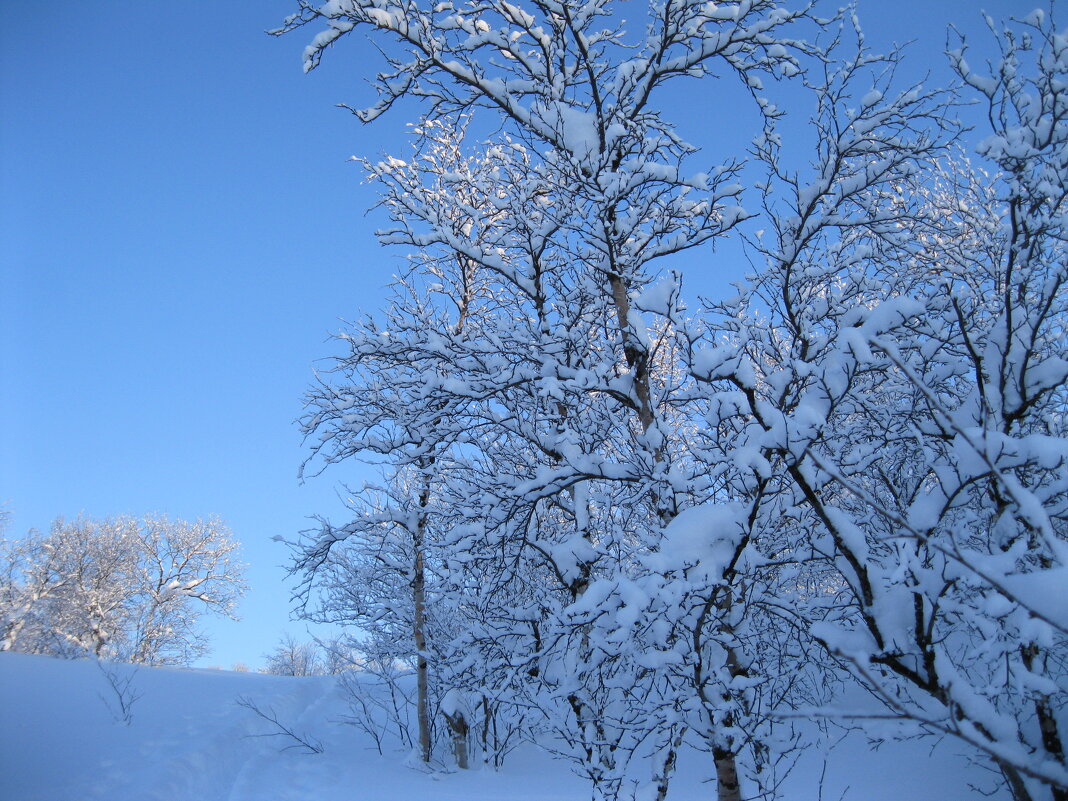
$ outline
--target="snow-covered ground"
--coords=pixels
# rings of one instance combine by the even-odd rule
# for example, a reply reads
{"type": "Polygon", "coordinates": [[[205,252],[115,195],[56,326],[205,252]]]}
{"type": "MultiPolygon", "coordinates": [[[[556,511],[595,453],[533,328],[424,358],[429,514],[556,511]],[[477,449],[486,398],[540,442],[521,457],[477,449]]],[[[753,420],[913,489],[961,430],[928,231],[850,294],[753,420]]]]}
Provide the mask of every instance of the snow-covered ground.
{"type": "MultiPolygon", "coordinates": [[[[243,673],[113,666],[112,673],[121,679],[135,671],[130,686],[140,697],[132,704],[130,725],[123,724],[116,696],[102,670],[92,661],[72,661],[0,652],[0,798],[4,801],[143,801],[185,799],[195,801],[582,801],[590,797],[586,783],[533,747],[515,752],[502,770],[427,773],[405,766],[405,753],[378,754],[366,733],[339,720],[347,708],[335,682],[327,678],[286,678],[243,673]],[[271,726],[235,701],[248,697],[298,733],[322,742],[321,755],[283,749],[293,741],[257,735],[271,731],[271,726]]],[[[807,753],[787,781],[782,797],[788,801],[951,801],[983,796],[969,789],[969,781],[990,788],[990,774],[964,761],[950,744],[889,743],[874,752],[863,737],[849,737],[829,754],[825,773],[822,753],[807,753]]],[[[714,798],[714,785],[703,782],[709,773],[704,754],[688,754],[669,795],[675,801],[714,798]]]]}

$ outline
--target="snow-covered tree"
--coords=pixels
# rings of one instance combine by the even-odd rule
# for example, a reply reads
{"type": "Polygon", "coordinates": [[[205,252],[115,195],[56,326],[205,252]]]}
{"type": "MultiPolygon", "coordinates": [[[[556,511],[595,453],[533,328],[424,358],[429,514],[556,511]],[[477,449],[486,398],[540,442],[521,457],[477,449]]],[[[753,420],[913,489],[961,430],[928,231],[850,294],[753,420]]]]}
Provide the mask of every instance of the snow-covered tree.
{"type": "Polygon", "coordinates": [[[650,757],[653,797],[664,798],[678,747],[687,740],[711,752],[721,801],[740,799],[743,768],[767,791],[775,753],[794,741],[781,722],[797,707],[818,705],[835,668],[861,682],[903,719],[962,738],[993,759],[1018,799],[1063,795],[1063,630],[1059,614],[1034,589],[1063,575],[1064,371],[1056,344],[1063,333],[1065,38],[1040,14],[1005,35],[992,77],[973,72],[960,49],[949,54],[962,80],[988,100],[993,133],[979,152],[999,171],[986,182],[961,161],[949,168],[954,92],[897,84],[900,54],[870,55],[852,11],[821,21],[807,4],[652,2],[635,33],[610,1],[439,4],[337,0],[320,5],[304,2],[282,31],[319,21],[326,25],[305,52],[307,69],[349,32],[367,30],[389,55],[374,104],[355,113],[369,122],[405,97],[422,101],[415,154],[370,165],[391,221],[381,241],[416,251],[388,313],[343,335],[351,350],[310,394],[305,429],[325,465],[377,453],[409,486],[356,528],[330,528],[304,544],[300,570],[311,587],[336,543],[399,526],[409,544],[412,632],[424,624],[428,530],[434,529],[433,578],[455,621],[435,645],[449,716],[461,708],[452,691],[525,705],[530,730],[589,777],[599,798],[615,798],[640,753],[650,757]],[[668,83],[720,73],[739,79],[755,101],[750,165],[729,153],[704,172],[656,103],[668,83]],[[691,311],[666,258],[744,229],[755,268],[736,298],[691,311]],[[787,141],[773,94],[792,87],[815,104],[808,132],[787,141]],[[757,189],[742,210],[744,177],[757,189]]]}
{"type": "Polygon", "coordinates": [[[230,615],[244,589],[242,565],[236,560],[237,545],[228,529],[217,519],[188,522],[151,515],[140,520],[130,518],[57,520],[47,536],[36,532],[2,543],[3,582],[0,586],[4,632],[0,648],[77,657],[85,654],[146,664],[187,664],[206,651],[207,641],[197,625],[203,611],[230,615]]]}
{"type": "MultiPolygon", "coordinates": [[[[430,636],[435,627],[431,608],[436,562],[433,554],[442,504],[438,501],[444,474],[455,467],[446,450],[463,435],[465,398],[435,396],[434,391],[451,373],[450,345],[463,348],[478,314],[479,282],[469,261],[456,257],[440,260],[419,260],[412,270],[435,281],[429,286],[413,281],[399,282],[394,300],[382,323],[370,320],[342,336],[349,355],[338,359],[334,369],[321,375],[320,385],[309,394],[305,431],[321,434],[314,450],[321,467],[361,454],[376,454],[388,464],[387,486],[353,496],[354,518],[343,526],[324,525],[320,532],[296,545],[294,571],[304,577],[296,595],[305,613],[318,619],[359,624],[379,644],[389,644],[388,654],[376,649],[371,659],[411,663],[416,673],[416,714],[420,757],[427,763],[432,755],[432,699],[444,691],[431,684],[431,671],[446,661],[432,660],[446,644],[430,636]]],[[[427,147],[416,162],[435,164],[440,175],[444,162],[458,169],[457,154],[439,127],[429,123],[423,140],[427,147]]],[[[458,209],[451,214],[453,227],[465,226],[464,195],[455,192],[458,209]]],[[[377,173],[410,171],[407,164],[394,160],[374,168],[377,173]]]]}
{"type": "MultiPolygon", "coordinates": [[[[661,425],[667,397],[654,397],[652,339],[633,303],[654,276],[651,267],[658,259],[724,235],[745,217],[736,204],[735,160],[690,178],[682,167],[690,149],[654,110],[655,98],[674,77],[706,75],[722,67],[758,94],[758,73],[787,77],[799,72],[798,57],[813,49],[784,32],[808,10],[788,10],[774,2],[731,4],[666,3],[652,8],[648,28],[635,45],[613,26],[610,1],[582,5],[534,3],[527,9],[507,3],[384,7],[367,3],[305,4],[286,29],[322,18],[329,26],[308,51],[309,68],[329,44],[361,25],[394,35],[408,51],[379,81],[380,101],[360,115],[370,121],[404,94],[428,98],[424,119],[451,119],[489,107],[503,119],[506,138],[495,143],[507,188],[475,186],[492,204],[477,210],[477,236],[456,227],[451,198],[436,181],[413,193],[389,195],[405,219],[386,240],[447,249],[499,280],[512,298],[506,319],[527,336],[512,340],[479,387],[507,410],[520,396],[533,400],[507,420],[536,459],[519,461],[510,483],[494,478],[485,530],[525,560],[539,561],[557,592],[542,596],[553,601],[528,625],[530,645],[553,643],[551,654],[580,667],[581,687],[548,689],[562,707],[560,733],[578,734],[572,745],[598,785],[613,785],[600,774],[616,770],[618,745],[607,727],[604,669],[616,671],[623,656],[600,662],[589,621],[564,611],[579,600],[594,580],[626,568],[634,551],[655,546],[656,533],[680,508],[671,471],[670,433],[661,425]],[[624,530],[616,510],[635,505],[624,530]]],[[[718,754],[725,794],[738,793],[730,749],[718,754]]],[[[466,397],[475,392],[470,383],[433,389],[466,397]]],[[[405,163],[392,162],[388,177],[400,184],[405,163]]],[[[769,118],[776,112],[758,95],[757,108],[769,118]]]]}
{"type": "Polygon", "coordinates": [[[781,168],[774,141],[761,151],[787,195],[770,193],[782,207],[768,210],[772,230],[755,244],[767,266],[734,302],[718,306],[720,344],[697,355],[694,369],[711,384],[726,382],[717,404],[746,428],[733,447],[750,455],[754,481],[784,481],[809,519],[807,543],[798,546],[836,574],[803,608],[813,637],[903,721],[962,739],[994,761],[1015,799],[1065,798],[1064,717],[1066,684],[1064,612],[1056,609],[1065,568],[1064,395],[1068,368],[1063,355],[1068,126],[1065,122],[1068,46],[1049,21],[1037,13],[1004,33],[992,76],[972,72],[960,47],[949,54],[962,79],[987,99],[992,130],[978,150],[998,172],[988,176],[966,162],[932,161],[934,141],[923,132],[922,90],[891,94],[879,87],[860,99],[826,91],[828,117],[818,120],[822,153],[808,182],[781,168]]]}
{"type": "Polygon", "coordinates": [[[313,641],[299,641],[287,632],[280,641],[273,651],[266,655],[264,672],[275,675],[286,676],[308,676],[321,675],[327,673],[327,667],[318,644],[313,641]]]}

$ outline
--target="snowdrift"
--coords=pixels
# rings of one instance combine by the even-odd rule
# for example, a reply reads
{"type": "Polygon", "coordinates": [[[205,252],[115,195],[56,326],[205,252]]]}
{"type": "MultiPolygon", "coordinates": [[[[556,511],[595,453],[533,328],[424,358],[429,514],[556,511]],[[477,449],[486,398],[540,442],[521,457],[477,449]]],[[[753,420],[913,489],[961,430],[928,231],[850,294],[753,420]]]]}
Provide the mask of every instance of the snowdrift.
{"type": "MultiPolygon", "coordinates": [[[[514,752],[502,771],[481,770],[429,773],[406,766],[404,751],[379,756],[366,733],[340,720],[348,708],[336,682],[329,678],[289,678],[219,671],[107,666],[114,680],[129,680],[127,724],[119,697],[105,671],[91,660],[72,661],[0,652],[0,798],[4,801],[173,801],[180,798],[201,801],[493,801],[586,801],[590,789],[564,764],[531,747],[514,752]],[[288,737],[262,736],[278,730],[236,701],[247,697],[309,742],[322,744],[323,753],[308,753],[288,737]]],[[[988,789],[992,780],[985,769],[968,764],[951,744],[924,742],[889,743],[874,751],[863,737],[850,735],[827,756],[822,753],[805,753],[783,788],[783,798],[793,801],[940,801],[984,797],[969,788],[969,782],[988,789]]],[[[686,754],[670,796],[673,801],[714,800],[707,755],[686,754]]]]}

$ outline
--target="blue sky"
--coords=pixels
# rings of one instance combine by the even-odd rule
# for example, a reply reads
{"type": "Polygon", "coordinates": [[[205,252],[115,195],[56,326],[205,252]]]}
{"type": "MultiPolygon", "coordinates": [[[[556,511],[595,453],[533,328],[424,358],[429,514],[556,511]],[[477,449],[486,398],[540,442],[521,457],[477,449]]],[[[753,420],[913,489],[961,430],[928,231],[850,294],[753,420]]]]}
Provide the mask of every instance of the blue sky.
{"type": "MultiPolygon", "coordinates": [[[[276,39],[263,34],[293,10],[288,0],[216,3],[159,3],[69,0],[45,4],[8,4],[0,39],[0,500],[14,512],[13,532],[47,528],[52,518],[162,512],[178,517],[221,516],[243,543],[251,589],[241,609],[242,623],[211,623],[216,648],[203,664],[259,663],[285,628],[299,634],[304,624],[290,621],[284,550],[272,536],[293,537],[315,513],[344,516],[335,488],[340,480],[358,484],[363,473],[357,465],[300,485],[295,474],[305,453],[295,421],[315,363],[334,351],[327,338],[341,320],[378,307],[401,254],[384,251],[374,241],[373,191],[346,158],[403,151],[404,110],[364,127],[335,103],[367,103],[371,92],[362,82],[380,66],[376,51],[354,37],[333,50],[318,71],[303,76],[299,57],[310,31],[276,39]]],[[[863,0],[859,8],[872,44],[915,39],[911,71],[945,74],[940,55],[947,20],[977,29],[975,0],[863,0]]],[[[687,279],[717,286],[738,276],[743,266],[690,260],[687,279]]],[[[694,102],[680,115],[684,134],[694,139],[722,120],[694,102]]],[[[1026,12],[1033,3],[998,0],[985,5],[995,16],[1026,12]]]]}

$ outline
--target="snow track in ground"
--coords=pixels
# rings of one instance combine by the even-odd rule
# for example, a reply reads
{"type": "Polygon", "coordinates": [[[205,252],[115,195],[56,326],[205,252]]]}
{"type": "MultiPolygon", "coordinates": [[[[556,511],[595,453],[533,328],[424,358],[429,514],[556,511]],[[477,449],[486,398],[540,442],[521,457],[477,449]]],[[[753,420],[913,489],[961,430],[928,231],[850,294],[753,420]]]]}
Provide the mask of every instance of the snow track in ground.
{"type": "Polygon", "coordinates": [[[527,754],[505,773],[429,774],[403,767],[404,753],[378,755],[363,732],[338,720],[348,711],[334,681],[328,678],[290,678],[216,671],[115,667],[122,675],[136,670],[131,687],[142,696],[133,704],[131,726],[116,722],[105,701],[112,692],[99,668],[92,661],[71,661],[0,652],[0,801],[296,801],[390,801],[413,798],[441,801],[584,801],[588,796],[584,783],[540,753],[527,754]],[[272,731],[271,725],[235,702],[245,696],[299,733],[323,742],[323,755],[284,749],[293,742],[281,737],[259,737],[272,731]]]}

